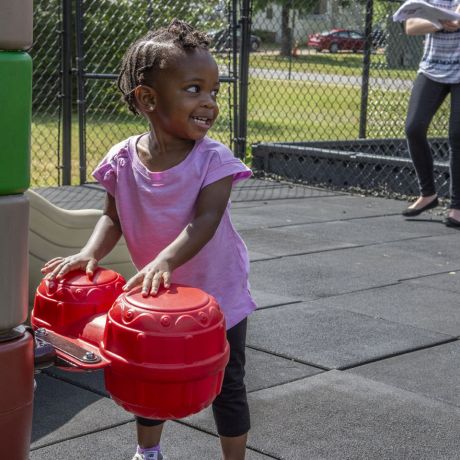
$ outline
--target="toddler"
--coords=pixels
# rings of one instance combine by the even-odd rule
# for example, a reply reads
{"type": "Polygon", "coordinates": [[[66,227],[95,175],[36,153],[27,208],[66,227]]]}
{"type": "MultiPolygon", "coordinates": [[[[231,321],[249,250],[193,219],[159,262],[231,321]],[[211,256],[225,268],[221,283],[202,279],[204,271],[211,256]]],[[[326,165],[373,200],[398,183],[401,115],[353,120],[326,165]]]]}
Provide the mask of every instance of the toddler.
{"type": "MultiPolygon", "coordinates": [[[[92,174],[107,191],[103,214],[86,245],[78,254],[64,258],[56,258],[46,263],[42,271],[49,277],[58,279],[71,270],[84,269],[89,277],[93,275],[99,260],[109,253],[123,234],[138,273],[126,282],[124,291],[140,285],[144,296],[155,295],[160,286],[169,287],[172,281],[202,289],[216,298],[225,314],[231,357],[226,368],[222,390],[212,405],[224,460],[244,460],[250,420],[244,381],[246,318],[256,308],[249,291],[248,278],[249,261],[246,246],[230,222],[229,199],[233,183],[249,178],[252,172],[222,144],[206,136],[218,116],[217,95],[219,91],[218,66],[208,50],[208,37],[182,21],[174,19],[168,27],[150,32],[130,46],[123,59],[118,85],[130,110],[145,117],[149,123],[149,132],[131,137],[113,146],[92,174]]],[[[133,460],[159,460],[163,458],[160,448],[163,421],[136,417],[138,445],[133,460]]]]}

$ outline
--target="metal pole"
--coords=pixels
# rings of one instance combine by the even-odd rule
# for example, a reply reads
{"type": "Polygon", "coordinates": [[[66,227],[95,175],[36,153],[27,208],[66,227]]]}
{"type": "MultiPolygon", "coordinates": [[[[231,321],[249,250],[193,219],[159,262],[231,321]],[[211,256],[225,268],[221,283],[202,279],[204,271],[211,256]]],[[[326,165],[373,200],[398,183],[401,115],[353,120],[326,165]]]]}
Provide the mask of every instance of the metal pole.
{"type": "Polygon", "coordinates": [[[149,30],[153,28],[153,13],[152,0],[147,0],[147,25],[149,30]]]}
{"type": "Polygon", "coordinates": [[[80,163],[79,167],[80,171],[80,184],[86,183],[87,170],[86,159],[86,120],[85,87],[84,59],[83,38],[84,29],[83,18],[83,7],[82,0],[77,0],[76,5],[76,45],[77,83],[77,99],[79,127],[79,159],[80,163]]]}
{"type": "Polygon", "coordinates": [[[292,16],[291,23],[292,27],[291,28],[289,40],[290,42],[289,62],[288,71],[288,80],[291,80],[292,68],[293,48],[295,41],[294,35],[295,33],[295,10],[293,7],[292,2],[290,8],[291,6],[292,16]]]}
{"type": "Polygon", "coordinates": [[[236,153],[239,136],[239,117],[238,94],[238,63],[239,50],[237,46],[238,8],[238,0],[232,0],[231,22],[232,44],[232,74],[233,80],[232,84],[233,88],[232,94],[233,98],[233,132],[234,138],[231,140],[236,153]]]}
{"type": "Polygon", "coordinates": [[[241,37],[241,48],[239,72],[240,81],[239,88],[239,122],[238,135],[236,149],[236,153],[239,158],[244,159],[246,154],[247,132],[247,112],[248,108],[249,64],[250,36],[251,14],[251,0],[243,0],[242,3],[240,19],[241,37]]]}
{"type": "Polygon", "coordinates": [[[62,146],[63,150],[62,161],[62,185],[71,185],[71,142],[72,120],[72,64],[71,59],[72,13],[72,9],[71,0],[63,0],[62,4],[63,24],[61,41],[62,47],[61,54],[62,58],[61,71],[62,85],[61,83],[62,125],[62,146]]]}
{"type": "Polygon", "coordinates": [[[364,50],[363,63],[362,84],[361,95],[360,123],[359,128],[359,138],[366,138],[367,124],[367,113],[369,90],[369,83],[370,69],[372,46],[372,33],[373,11],[373,0],[367,0],[366,3],[365,30],[365,36],[366,38],[364,50]]]}

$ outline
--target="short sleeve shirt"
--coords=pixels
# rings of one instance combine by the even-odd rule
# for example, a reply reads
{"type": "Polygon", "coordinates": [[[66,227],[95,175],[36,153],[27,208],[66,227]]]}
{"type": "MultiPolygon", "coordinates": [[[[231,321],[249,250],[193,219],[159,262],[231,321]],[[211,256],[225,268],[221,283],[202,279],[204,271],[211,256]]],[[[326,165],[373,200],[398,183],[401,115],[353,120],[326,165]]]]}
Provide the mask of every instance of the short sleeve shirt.
{"type": "MultiPolygon", "coordinates": [[[[460,83],[460,30],[455,32],[449,32],[443,30],[426,35],[424,50],[420,64],[419,71],[431,79],[442,83],[453,84],[460,83]]],[[[458,5],[460,0],[428,0],[428,3],[449,10],[455,10],[458,5]]]]}
{"type": "MultiPolygon", "coordinates": [[[[155,258],[164,248],[170,244],[193,219],[197,199],[201,190],[208,185],[225,177],[233,176],[233,184],[251,176],[251,171],[224,145],[207,137],[197,141],[185,159],[176,166],[161,172],[152,172],[145,167],[138,157],[136,144],[140,136],[134,136],[113,147],[93,172],[95,178],[115,199],[122,230],[135,267],[141,269],[155,258]]],[[[171,281],[202,289],[216,298],[225,315],[227,328],[237,324],[257,307],[250,294],[248,278],[249,270],[249,260],[246,246],[232,225],[229,212],[230,202],[214,235],[198,254],[173,272],[171,281]]]]}

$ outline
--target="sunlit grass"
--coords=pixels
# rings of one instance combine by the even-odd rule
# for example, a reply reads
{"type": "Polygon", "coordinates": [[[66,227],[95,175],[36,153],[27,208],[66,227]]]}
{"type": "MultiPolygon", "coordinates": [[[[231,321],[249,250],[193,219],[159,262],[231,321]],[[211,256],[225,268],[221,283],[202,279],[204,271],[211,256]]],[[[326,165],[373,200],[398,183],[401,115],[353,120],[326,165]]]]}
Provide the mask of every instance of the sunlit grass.
{"type": "MultiPolygon", "coordinates": [[[[31,186],[51,186],[58,185],[59,171],[58,165],[63,164],[62,153],[62,147],[58,150],[59,127],[57,121],[43,117],[34,117],[32,126],[31,161],[31,186]]],[[[147,125],[132,115],[124,118],[111,119],[107,117],[103,120],[92,118],[87,118],[86,133],[86,180],[92,181],[91,172],[103,157],[113,145],[133,135],[144,132],[148,129],[147,125]]],[[[75,185],[80,183],[79,138],[77,118],[75,116],[72,124],[71,149],[72,154],[71,163],[71,183],[75,185]]],[[[229,120],[225,110],[214,127],[210,135],[228,145],[230,140],[229,120]]]]}
{"type": "MultiPolygon", "coordinates": [[[[350,140],[359,138],[361,99],[361,92],[359,87],[300,81],[272,80],[256,78],[251,78],[249,88],[248,125],[247,150],[250,154],[250,145],[257,142],[274,142],[336,140],[350,140]]],[[[404,138],[404,126],[409,95],[409,91],[386,91],[378,89],[372,89],[369,94],[367,111],[366,138],[404,138]]],[[[88,118],[86,131],[87,167],[86,177],[90,180],[90,173],[112,145],[132,135],[145,131],[147,126],[131,115],[108,118],[102,115],[98,117],[88,118]]],[[[58,127],[56,120],[35,117],[32,127],[32,186],[58,185],[58,156],[57,151],[58,127]]],[[[221,97],[221,117],[209,134],[229,146],[230,140],[230,119],[228,107],[224,96],[221,97]]],[[[78,127],[75,119],[72,128],[72,184],[80,184],[79,158],[78,127]]],[[[446,135],[445,124],[448,114],[449,107],[446,102],[439,110],[434,120],[429,134],[434,137],[446,135]]]]}
{"type": "MultiPolygon", "coordinates": [[[[290,67],[292,72],[299,72],[334,75],[353,76],[360,77],[363,72],[363,53],[340,53],[332,54],[327,52],[319,53],[309,50],[302,50],[300,55],[296,57],[281,57],[278,52],[260,53],[251,53],[250,58],[250,68],[266,69],[267,72],[279,70],[289,70],[290,67]]],[[[386,62],[386,58],[384,54],[374,53],[371,57],[370,73],[371,77],[387,78],[394,79],[406,79],[411,80],[415,78],[416,73],[416,69],[388,69],[386,62]]]]}

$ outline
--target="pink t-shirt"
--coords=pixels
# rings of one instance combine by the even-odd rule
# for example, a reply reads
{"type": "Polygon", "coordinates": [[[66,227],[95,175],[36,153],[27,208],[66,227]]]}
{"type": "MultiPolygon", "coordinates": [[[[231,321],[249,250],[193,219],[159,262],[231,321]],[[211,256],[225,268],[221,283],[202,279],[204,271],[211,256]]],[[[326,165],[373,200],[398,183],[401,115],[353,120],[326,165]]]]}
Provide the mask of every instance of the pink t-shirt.
{"type": "MultiPolygon", "coordinates": [[[[150,172],[138,158],[136,144],[140,136],[134,136],[112,147],[93,173],[94,177],[115,199],[122,230],[133,261],[138,270],[153,260],[159,252],[172,242],[193,219],[195,206],[200,191],[206,186],[232,174],[234,183],[251,177],[251,171],[224,145],[207,137],[196,142],[193,148],[182,162],[166,171],[150,172]]],[[[229,203],[215,234],[197,255],[173,272],[171,281],[202,289],[216,298],[225,315],[227,328],[233,327],[257,307],[250,294],[248,281],[249,263],[247,248],[231,223],[229,211],[229,203]]]]}

